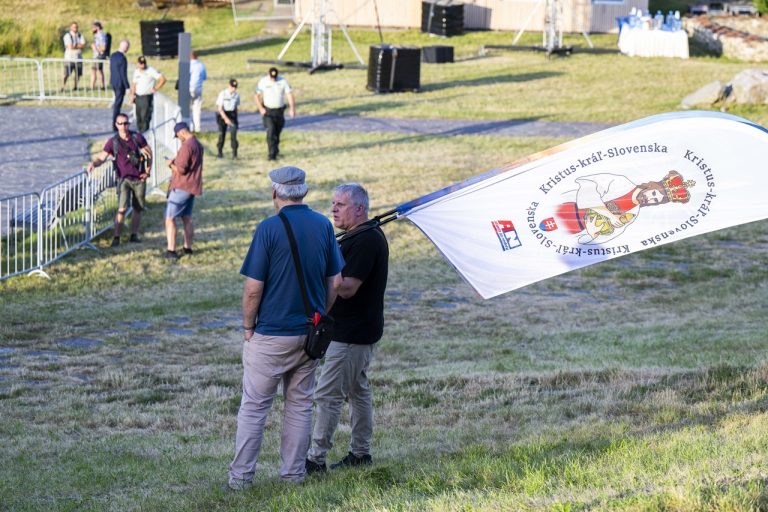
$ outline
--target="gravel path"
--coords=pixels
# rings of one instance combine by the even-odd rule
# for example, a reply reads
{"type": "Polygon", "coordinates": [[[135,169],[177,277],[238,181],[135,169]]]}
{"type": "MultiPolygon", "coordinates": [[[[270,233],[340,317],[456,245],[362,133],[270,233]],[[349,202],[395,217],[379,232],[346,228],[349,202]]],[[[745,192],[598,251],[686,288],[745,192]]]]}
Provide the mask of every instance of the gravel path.
{"type": "MultiPolygon", "coordinates": [[[[3,128],[0,132],[0,197],[39,191],[46,186],[75,173],[88,162],[90,141],[106,139],[111,133],[109,122],[112,111],[108,108],[81,108],[0,106],[0,112],[3,128]]],[[[388,132],[412,134],[511,136],[515,137],[538,136],[576,138],[607,128],[607,124],[576,122],[549,122],[521,119],[501,121],[482,121],[419,119],[402,119],[343,116],[323,114],[302,116],[287,120],[286,127],[290,129],[313,131],[371,132],[388,132]]],[[[252,112],[243,112],[240,116],[240,130],[263,131],[260,115],[252,112]]],[[[204,112],[202,123],[205,130],[216,130],[214,112],[204,112]]]]}

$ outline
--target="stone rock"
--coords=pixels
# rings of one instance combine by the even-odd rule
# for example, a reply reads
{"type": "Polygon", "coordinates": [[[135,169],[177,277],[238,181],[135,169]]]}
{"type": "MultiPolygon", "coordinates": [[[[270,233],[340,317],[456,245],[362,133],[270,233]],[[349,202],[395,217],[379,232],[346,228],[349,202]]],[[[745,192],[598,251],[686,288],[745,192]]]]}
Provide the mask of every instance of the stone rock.
{"type": "Polygon", "coordinates": [[[732,90],[727,99],[727,104],[764,104],[768,103],[768,71],[755,69],[746,69],[735,76],[729,84],[732,90]]]}
{"type": "Polygon", "coordinates": [[[686,109],[698,107],[707,107],[711,106],[722,99],[725,95],[725,86],[719,81],[715,81],[706,85],[685,97],[681,102],[680,107],[686,109]]]}

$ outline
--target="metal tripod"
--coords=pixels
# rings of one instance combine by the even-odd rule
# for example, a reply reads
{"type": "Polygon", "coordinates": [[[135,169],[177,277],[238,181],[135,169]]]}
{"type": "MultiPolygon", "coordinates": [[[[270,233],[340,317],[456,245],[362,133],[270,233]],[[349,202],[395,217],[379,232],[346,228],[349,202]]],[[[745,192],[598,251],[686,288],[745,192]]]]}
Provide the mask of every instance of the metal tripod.
{"type": "Polygon", "coordinates": [[[314,0],[312,10],[306,14],[281,51],[277,58],[280,61],[298,35],[307,23],[311,20],[311,60],[310,73],[320,69],[337,69],[344,66],[340,64],[334,64],[332,60],[332,26],[329,22],[329,17],[333,15],[346,38],[348,43],[360,64],[365,67],[365,63],[353,43],[345,25],[340,20],[337,13],[330,6],[331,0],[314,0]]]}

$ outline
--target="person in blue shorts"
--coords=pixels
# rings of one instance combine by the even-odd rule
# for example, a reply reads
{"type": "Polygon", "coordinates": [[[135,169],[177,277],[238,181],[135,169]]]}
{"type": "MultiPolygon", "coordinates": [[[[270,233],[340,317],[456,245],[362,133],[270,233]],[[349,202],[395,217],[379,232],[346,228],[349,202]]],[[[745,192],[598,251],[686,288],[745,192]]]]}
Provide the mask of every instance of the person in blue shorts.
{"type": "Polygon", "coordinates": [[[183,225],[184,238],[183,253],[190,256],[193,252],[192,245],[194,227],[192,217],[194,198],[202,194],[203,186],[202,176],[203,170],[203,147],[190,130],[187,123],[182,122],[175,124],[174,131],[175,135],[182,143],[175,159],[166,161],[172,171],[165,216],[165,228],[167,243],[167,249],[162,256],[167,259],[175,260],[179,257],[176,251],[176,218],[181,217],[183,225]]]}

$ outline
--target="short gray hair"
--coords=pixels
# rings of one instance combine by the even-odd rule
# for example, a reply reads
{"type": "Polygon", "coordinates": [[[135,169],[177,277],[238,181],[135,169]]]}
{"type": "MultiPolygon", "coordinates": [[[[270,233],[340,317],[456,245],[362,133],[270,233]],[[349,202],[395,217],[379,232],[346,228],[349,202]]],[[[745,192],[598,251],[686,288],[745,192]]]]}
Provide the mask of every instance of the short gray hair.
{"type": "Polygon", "coordinates": [[[272,190],[276,193],[277,197],[283,200],[298,201],[302,200],[308,194],[308,187],[306,183],[290,185],[281,184],[273,182],[272,185],[272,190]]]}
{"type": "Polygon", "coordinates": [[[346,183],[337,186],[335,189],[335,193],[346,194],[352,203],[356,205],[362,205],[367,213],[369,209],[369,197],[367,192],[363,186],[357,183],[346,183]]]}

